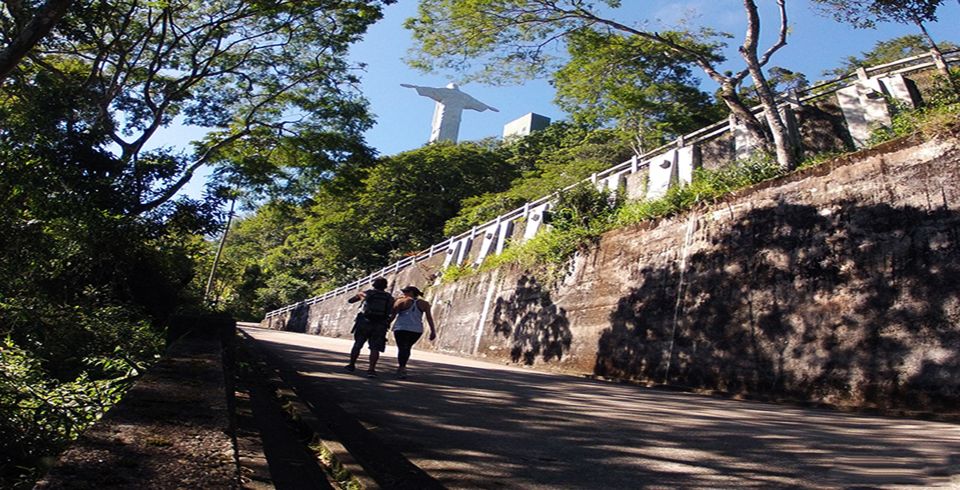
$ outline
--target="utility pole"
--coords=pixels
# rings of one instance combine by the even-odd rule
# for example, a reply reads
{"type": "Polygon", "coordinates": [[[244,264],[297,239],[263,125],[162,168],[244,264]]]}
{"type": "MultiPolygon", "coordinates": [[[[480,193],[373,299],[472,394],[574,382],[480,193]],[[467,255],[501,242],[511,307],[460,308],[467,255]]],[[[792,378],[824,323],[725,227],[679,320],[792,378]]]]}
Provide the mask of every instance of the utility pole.
{"type": "MultiPolygon", "coordinates": [[[[208,279],[205,290],[204,297],[205,302],[210,301],[210,296],[214,281],[216,271],[222,253],[232,220],[234,213],[234,208],[237,197],[233,197],[228,214],[228,218],[216,252],[214,260],[208,279]]],[[[214,306],[217,302],[218,298],[216,298],[211,302],[214,306]]]]}

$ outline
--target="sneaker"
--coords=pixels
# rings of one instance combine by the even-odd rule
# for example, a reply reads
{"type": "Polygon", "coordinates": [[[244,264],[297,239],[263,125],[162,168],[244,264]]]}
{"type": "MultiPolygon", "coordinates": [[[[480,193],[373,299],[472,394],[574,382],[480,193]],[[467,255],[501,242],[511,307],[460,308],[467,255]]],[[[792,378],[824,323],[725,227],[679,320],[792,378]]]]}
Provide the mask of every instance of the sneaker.
{"type": "Polygon", "coordinates": [[[351,364],[349,364],[344,367],[344,369],[348,372],[354,372],[355,370],[355,365],[351,364]]]}
{"type": "Polygon", "coordinates": [[[398,368],[396,373],[398,378],[401,379],[406,379],[407,377],[407,373],[405,368],[398,368]]]}
{"type": "Polygon", "coordinates": [[[372,371],[367,371],[366,376],[368,378],[377,378],[378,376],[377,372],[370,370],[372,371]]]}

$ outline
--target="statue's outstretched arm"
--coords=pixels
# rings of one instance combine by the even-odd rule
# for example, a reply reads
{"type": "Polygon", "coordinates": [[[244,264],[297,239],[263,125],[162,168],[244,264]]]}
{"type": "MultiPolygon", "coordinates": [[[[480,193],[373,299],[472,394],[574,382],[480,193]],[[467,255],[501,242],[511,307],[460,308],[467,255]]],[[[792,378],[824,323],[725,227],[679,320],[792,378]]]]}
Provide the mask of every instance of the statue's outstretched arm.
{"type": "Polygon", "coordinates": [[[427,97],[432,99],[438,102],[442,102],[443,96],[442,89],[420,86],[409,84],[400,84],[402,87],[415,89],[419,95],[427,97]]]}
{"type": "Polygon", "coordinates": [[[499,112],[499,110],[480,101],[468,95],[469,99],[465,104],[463,108],[477,111],[482,112],[486,110],[490,110],[494,112],[499,112]]]}

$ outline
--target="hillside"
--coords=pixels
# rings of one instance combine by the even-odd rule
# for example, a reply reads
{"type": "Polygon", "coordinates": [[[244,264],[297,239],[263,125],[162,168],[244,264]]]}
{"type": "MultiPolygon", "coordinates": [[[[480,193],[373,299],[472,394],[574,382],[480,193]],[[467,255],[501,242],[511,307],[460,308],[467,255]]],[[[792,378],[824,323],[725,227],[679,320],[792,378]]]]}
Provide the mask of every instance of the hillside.
{"type": "MultiPolygon", "coordinates": [[[[916,135],[843,157],[740,192],[722,202],[654,223],[609,231],[595,245],[577,254],[560,282],[546,281],[536,270],[509,265],[434,286],[427,293],[441,328],[436,344],[421,343],[419,347],[564,372],[750,396],[787,399],[892,412],[949,412],[955,410],[960,390],[960,338],[956,275],[960,267],[960,198],[960,144],[955,124],[949,131],[931,139],[916,135]]],[[[348,337],[354,312],[345,302],[348,293],[265,320],[268,327],[337,337],[348,337]]],[[[440,268],[442,256],[436,256],[389,278],[392,284],[428,284],[440,268]]]]}

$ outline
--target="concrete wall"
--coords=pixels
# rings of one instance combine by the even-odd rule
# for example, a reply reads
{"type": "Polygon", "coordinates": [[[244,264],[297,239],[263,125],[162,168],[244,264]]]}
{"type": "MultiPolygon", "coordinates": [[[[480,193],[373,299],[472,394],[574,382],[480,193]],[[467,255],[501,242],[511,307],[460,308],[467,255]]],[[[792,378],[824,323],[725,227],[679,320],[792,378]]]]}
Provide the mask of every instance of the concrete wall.
{"type": "MultiPolygon", "coordinates": [[[[437,343],[421,342],[418,347],[553,370],[743,394],[763,395],[890,410],[955,410],[960,398],[960,169],[957,134],[928,143],[898,142],[817,167],[731,198],[722,204],[656,223],[610,232],[592,249],[574,258],[564,279],[548,286],[532,272],[509,267],[467,277],[426,291],[441,329],[437,343]]],[[[348,337],[355,310],[344,301],[348,295],[265,321],[269,326],[336,337],[348,337]]],[[[438,264],[429,261],[389,279],[396,284],[430,285],[438,264]]]]}

